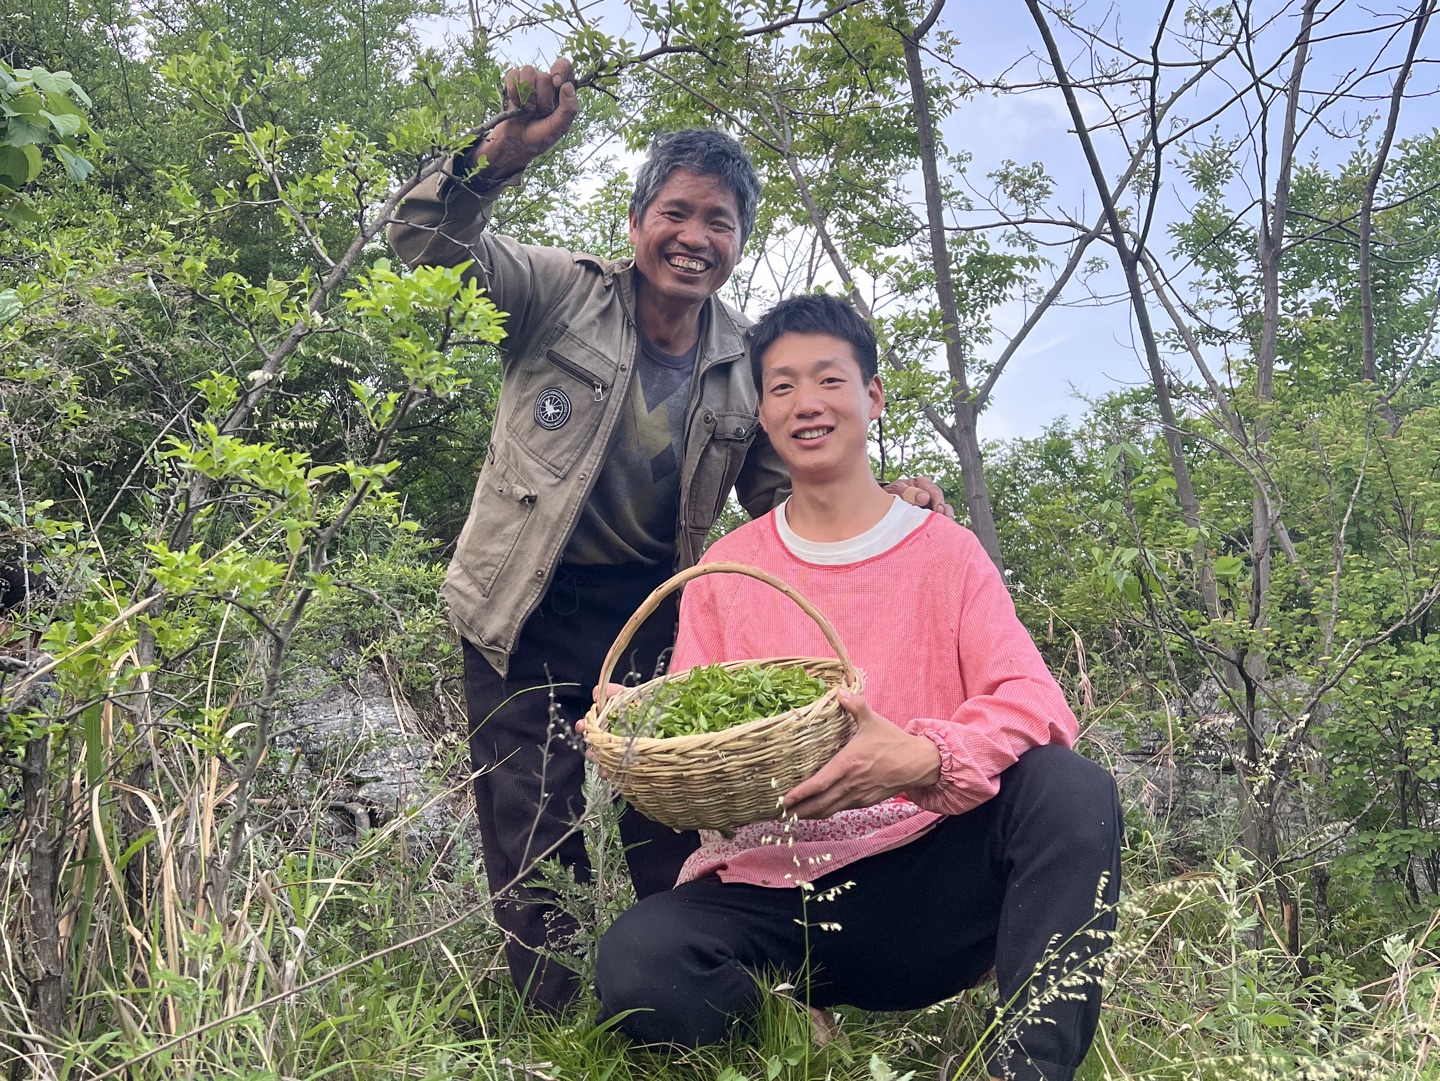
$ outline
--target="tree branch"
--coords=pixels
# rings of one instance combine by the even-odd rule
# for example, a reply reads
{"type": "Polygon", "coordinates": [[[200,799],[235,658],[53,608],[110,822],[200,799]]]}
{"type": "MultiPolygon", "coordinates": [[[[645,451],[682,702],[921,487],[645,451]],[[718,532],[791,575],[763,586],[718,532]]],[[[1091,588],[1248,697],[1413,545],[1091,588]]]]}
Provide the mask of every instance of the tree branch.
{"type": "MultiPolygon", "coordinates": [[[[1362,198],[1359,216],[1359,281],[1361,297],[1362,337],[1362,379],[1373,383],[1376,379],[1375,331],[1371,264],[1373,233],[1373,216],[1376,194],[1384,172],[1397,127],[1406,84],[1414,64],[1418,49],[1435,6],[1435,0],[1421,0],[1414,16],[1414,23],[1405,59],[1394,80],[1386,124],[1362,198]]],[[[1397,418],[1388,400],[1382,400],[1382,408],[1392,428],[1396,426],[1397,418]]]]}

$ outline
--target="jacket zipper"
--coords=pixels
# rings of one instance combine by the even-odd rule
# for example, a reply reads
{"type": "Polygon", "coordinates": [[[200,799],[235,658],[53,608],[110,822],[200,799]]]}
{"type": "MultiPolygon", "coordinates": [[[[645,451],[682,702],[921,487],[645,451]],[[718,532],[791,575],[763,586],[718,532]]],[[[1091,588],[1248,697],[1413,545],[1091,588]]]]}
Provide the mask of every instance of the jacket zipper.
{"type": "Polygon", "coordinates": [[[570,361],[555,350],[549,349],[546,354],[549,361],[556,366],[581,382],[589,384],[594,392],[593,402],[603,402],[608,385],[602,381],[596,376],[570,361]]]}

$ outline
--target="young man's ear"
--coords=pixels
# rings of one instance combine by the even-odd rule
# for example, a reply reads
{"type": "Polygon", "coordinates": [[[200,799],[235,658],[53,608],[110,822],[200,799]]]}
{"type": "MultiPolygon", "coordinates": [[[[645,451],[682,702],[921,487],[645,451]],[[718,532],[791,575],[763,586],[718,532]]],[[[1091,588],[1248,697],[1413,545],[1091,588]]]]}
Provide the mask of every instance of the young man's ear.
{"type": "Polygon", "coordinates": [[[872,421],[877,420],[883,415],[885,400],[884,388],[878,372],[871,380],[868,387],[869,407],[868,419],[872,421]]]}
{"type": "Polygon", "coordinates": [[[762,378],[759,384],[757,384],[757,398],[756,402],[757,414],[757,419],[762,431],[768,436],[771,434],[766,418],[765,397],[762,373],[762,378]]]}

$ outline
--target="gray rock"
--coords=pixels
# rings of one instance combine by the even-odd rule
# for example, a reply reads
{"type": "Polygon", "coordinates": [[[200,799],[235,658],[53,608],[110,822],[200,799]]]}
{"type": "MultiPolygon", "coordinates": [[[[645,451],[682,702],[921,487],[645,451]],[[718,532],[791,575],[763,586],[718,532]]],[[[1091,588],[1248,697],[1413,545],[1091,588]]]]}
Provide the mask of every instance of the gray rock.
{"type": "Polygon", "coordinates": [[[434,742],[425,735],[414,708],[395,691],[383,673],[365,664],[352,679],[314,668],[301,671],[286,690],[286,706],[273,743],[292,786],[308,788],[311,799],[326,802],[339,819],[348,817],[353,833],[383,827],[404,813],[411,817],[402,830],[406,844],[418,854],[463,855],[455,849],[478,848],[478,832],[464,772],[447,771],[434,742]]]}
{"type": "MultiPolygon", "coordinates": [[[[1126,732],[1111,728],[1092,733],[1091,740],[1103,748],[1128,806],[1139,806],[1170,846],[1202,860],[1235,843],[1240,831],[1240,790],[1233,757],[1241,750],[1241,738],[1229,699],[1218,682],[1207,678],[1177,707],[1170,727],[1131,725],[1126,732]]],[[[1257,728],[1267,737],[1290,730],[1308,701],[1310,686],[1291,675],[1271,682],[1257,712],[1257,728]]],[[[1307,836],[1310,826],[1303,766],[1295,762],[1277,814],[1285,836],[1307,836]]]]}

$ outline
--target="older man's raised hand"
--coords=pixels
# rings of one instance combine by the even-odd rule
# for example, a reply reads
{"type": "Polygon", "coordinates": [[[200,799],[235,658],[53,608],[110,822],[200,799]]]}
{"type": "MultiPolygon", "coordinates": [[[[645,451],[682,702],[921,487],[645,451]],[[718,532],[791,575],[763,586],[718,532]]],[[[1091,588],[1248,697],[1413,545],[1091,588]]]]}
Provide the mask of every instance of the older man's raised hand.
{"type": "Polygon", "coordinates": [[[552,147],[567,133],[579,111],[572,63],[564,57],[556,59],[548,72],[529,65],[508,71],[504,78],[506,112],[516,111],[520,114],[496,126],[470,152],[468,160],[472,168],[479,165],[482,155],[485,163],[477,176],[488,181],[500,181],[520,172],[534,159],[552,147]]]}

